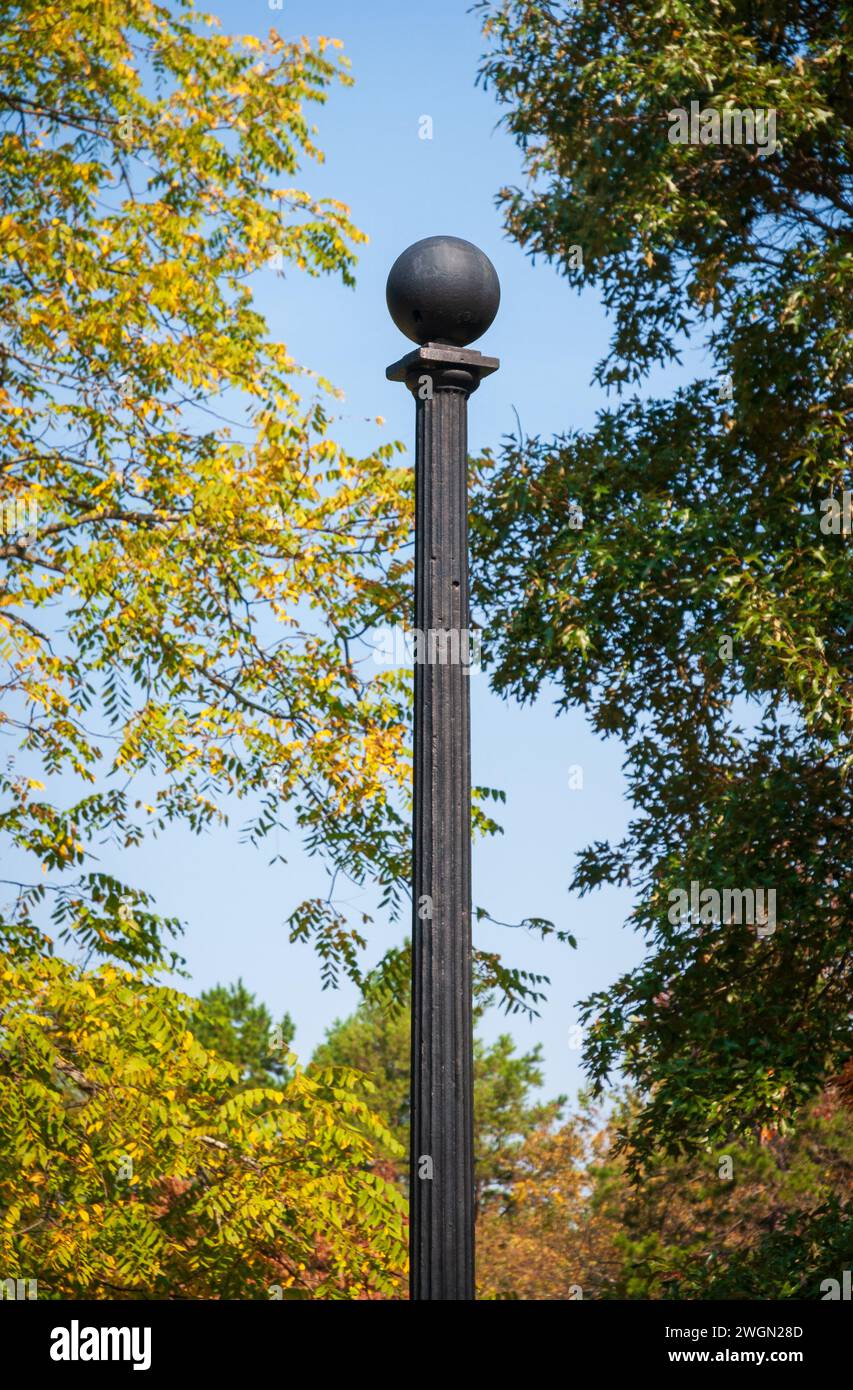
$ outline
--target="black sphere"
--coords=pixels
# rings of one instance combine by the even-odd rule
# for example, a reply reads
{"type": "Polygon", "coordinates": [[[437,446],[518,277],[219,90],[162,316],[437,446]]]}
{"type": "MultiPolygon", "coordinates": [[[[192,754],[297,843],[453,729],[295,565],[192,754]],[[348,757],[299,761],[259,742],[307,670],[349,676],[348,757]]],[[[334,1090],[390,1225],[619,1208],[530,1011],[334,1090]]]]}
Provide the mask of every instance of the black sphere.
{"type": "Polygon", "coordinates": [[[500,303],[500,287],[496,271],[487,256],[472,243],[453,236],[435,236],[416,242],[399,256],[392,267],[387,281],[386,298],[390,315],[401,332],[417,343],[437,342],[462,347],[480,337],[494,321],[500,303]]]}

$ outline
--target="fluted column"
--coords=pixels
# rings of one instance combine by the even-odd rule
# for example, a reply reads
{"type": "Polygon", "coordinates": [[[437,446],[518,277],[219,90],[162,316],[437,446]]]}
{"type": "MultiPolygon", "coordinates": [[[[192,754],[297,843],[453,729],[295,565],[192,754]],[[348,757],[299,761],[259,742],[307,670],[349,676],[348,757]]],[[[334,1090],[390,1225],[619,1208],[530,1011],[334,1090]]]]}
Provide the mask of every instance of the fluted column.
{"type": "Polygon", "coordinates": [[[474,1295],[473,1058],[471,955],[471,821],[469,677],[471,657],[467,528],[467,400],[483,376],[497,368],[496,361],[469,350],[428,343],[388,371],[397,380],[403,379],[416,398],[415,633],[412,985],[411,1268],[411,1297],[416,1300],[471,1300],[474,1295]]]}
{"type": "Polygon", "coordinates": [[[493,265],[479,247],[454,236],[432,236],[412,244],[396,259],[385,287],[389,312],[399,330],[420,346],[386,370],[389,380],[404,382],[416,398],[415,634],[410,1227],[410,1290],[413,1301],[458,1301],[474,1299],[473,1056],[471,942],[471,819],[469,678],[472,656],[467,538],[467,401],[485,376],[497,370],[499,362],[467,347],[493,324],[500,302],[500,285],[493,265]]]}

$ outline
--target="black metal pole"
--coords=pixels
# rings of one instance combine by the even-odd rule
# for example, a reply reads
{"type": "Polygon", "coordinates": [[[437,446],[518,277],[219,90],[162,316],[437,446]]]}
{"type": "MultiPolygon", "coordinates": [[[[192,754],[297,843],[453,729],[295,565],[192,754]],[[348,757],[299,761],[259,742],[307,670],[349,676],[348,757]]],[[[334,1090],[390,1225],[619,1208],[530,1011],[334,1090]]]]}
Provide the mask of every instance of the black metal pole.
{"type": "Polygon", "coordinates": [[[410,1289],[412,1300],[470,1300],[474,1298],[473,1056],[471,955],[470,730],[469,679],[472,646],[470,630],[467,517],[467,401],[484,376],[498,369],[498,361],[439,337],[467,342],[484,330],[475,325],[496,313],[499,293],[495,271],[479,250],[453,238],[431,238],[404,253],[389,276],[388,304],[397,323],[413,336],[431,335],[421,346],[386,371],[390,380],[403,381],[416,398],[415,631],[411,1121],[410,1216],[410,1289]]]}

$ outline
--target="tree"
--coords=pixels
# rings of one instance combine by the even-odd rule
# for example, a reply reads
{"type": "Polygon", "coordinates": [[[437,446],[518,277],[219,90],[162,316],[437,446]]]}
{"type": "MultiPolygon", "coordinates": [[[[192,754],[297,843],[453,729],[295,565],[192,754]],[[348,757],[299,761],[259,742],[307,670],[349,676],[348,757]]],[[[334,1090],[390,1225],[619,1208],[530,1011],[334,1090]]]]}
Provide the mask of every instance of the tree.
{"type": "MultiPolygon", "coordinates": [[[[244,807],[243,836],[257,846],[279,828],[295,830],[335,884],[376,882],[383,914],[395,919],[408,901],[411,675],[375,663],[370,632],[410,615],[412,470],[395,465],[396,444],[355,459],[329,436],[332,387],[271,338],[253,292],[258,272],[333,274],[352,285],[356,246],[366,239],[343,204],[294,187],[302,161],[321,158],[305,109],[350,75],[334,41],[221,36],[190,4],[73,0],[58,14],[28,0],[6,5],[0,47],[0,220],[4,257],[0,291],[0,657],[7,705],[0,726],[28,755],[0,769],[0,831],[17,854],[17,900],[1,924],[5,939],[41,941],[45,897],[58,938],[90,951],[152,961],[177,923],[159,917],[146,891],[99,868],[94,846],[106,841],[121,851],[176,822],[200,833],[244,807]]],[[[361,986],[369,913],[351,920],[330,891],[296,905],[288,920],[290,939],[314,944],[327,986],[345,975],[361,986]]],[[[479,952],[478,974],[520,1008],[535,1003],[540,977],[479,952]]],[[[476,787],[473,825],[481,833],[499,830],[481,804],[498,792],[476,787]]],[[[380,964],[390,984],[397,951],[380,964]]]]}
{"type": "Polygon", "coordinates": [[[393,1149],[394,1141],[368,1107],[366,1082],[348,1071],[294,1068],[286,1085],[244,1088],[238,1068],[204,1048],[193,1030],[197,1001],[153,983],[146,975],[106,964],[88,972],[56,958],[36,958],[4,967],[0,1039],[0,1264],[5,1276],[37,1280],[39,1298],[391,1298],[399,1292],[406,1259],[404,1200],[375,1169],[377,1153],[393,1149]]]}
{"type": "Polygon", "coordinates": [[[545,1125],[525,1134],[515,1161],[515,1182],[501,1193],[494,1192],[479,1213],[476,1234],[478,1298],[492,1300],[563,1301],[591,1295],[593,1267],[599,1274],[609,1255],[614,1264],[611,1229],[587,1219],[588,1179],[587,1135],[582,1121],[575,1114],[557,1128],[545,1125]],[[590,1233],[594,1233],[595,1255],[590,1258],[590,1233]]]}
{"type": "MultiPolygon", "coordinates": [[[[332,872],[387,882],[386,906],[398,905],[408,855],[400,809],[409,780],[408,695],[401,677],[366,664],[358,636],[404,600],[411,511],[411,473],[393,464],[393,445],[353,459],[328,436],[330,390],[271,337],[254,299],[252,277],[277,259],[282,269],[352,278],[355,245],[364,240],[341,203],[313,198],[293,185],[301,160],[319,157],[305,108],[347,77],[328,41],[224,37],[188,4],[70,2],[58,11],[25,0],[6,6],[0,48],[0,222],[5,260],[0,292],[0,451],[2,455],[1,616],[5,735],[24,744],[27,767],[12,758],[2,772],[0,830],[21,867],[15,909],[2,923],[5,939],[42,945],[41,903],[51,901],[54,934],[85,951],[153,961],[174,922],[159,920],[145,891],[98,869],[96,845],[106,841],[121,851],[177,822],[199,833],[245,803],[245,837],[257,844],[287,817],[332,872]]],[[[290,920],[291,936],[316,943],[331,983],[344,968],[356,979],[363,924],[348,924],[329,901],[299,905],[290,920]]]]}
{"type": "Polygon", "coordinates": [[[484,4],[488,45],[482,76],[507,106],[506,123],[522,148],[530,185],[500,192],[508,232],[532,255],[549,259],[575,288],[598,286],[613,317],[612,345],[595,378],[617,392],[692,349],[704,348],[707,374],[663,400],[634,397],[601,412],[593,431],[507,441],[474,505],[475,597],[482,607],[495,689],[524,701],[555,681],[561,707],[581,706],[599,733],[623,739],[634,818],[623,842],[591,844],[579,857],[571,886],[583,894],[604,883],[633,883],[640,897],[632,920],[649,942],[645,962],[585,1002],[586,1063],[599,1090],[621,1060],[644,1101],[635,1121],[633,1155],[697,1150],[789,1120],[852,1055],[850,858],[853,592],[845,511],[850,502],[850,39],[837,3],[750,5],[741,0],[583,7],[541,0],[484,4]],[[678,142],[692,102],[711,135],[735,109],[752,143],[678,142]],[[776,893],[774,920],[744,921],[749,899],[738,898],[740,913],[721,911],[712,894],[745,889],[776,893]],[[709,895],[699,910],[682,910],[692,884],[709,895]]]}
{"type": "Polygon", "coordinates": [[[237,1067],[243,1088],[280,1086],[288,1076],[288,1069],[283,1058],[291,1049],[296,1027],[288,1012],[275,1026],[267,1007],[253,996],[240,981],[228,987],[218,986],[201,994],[198,1009],[193,1021],[193,1034],[205,1048],[237,1067]]]}

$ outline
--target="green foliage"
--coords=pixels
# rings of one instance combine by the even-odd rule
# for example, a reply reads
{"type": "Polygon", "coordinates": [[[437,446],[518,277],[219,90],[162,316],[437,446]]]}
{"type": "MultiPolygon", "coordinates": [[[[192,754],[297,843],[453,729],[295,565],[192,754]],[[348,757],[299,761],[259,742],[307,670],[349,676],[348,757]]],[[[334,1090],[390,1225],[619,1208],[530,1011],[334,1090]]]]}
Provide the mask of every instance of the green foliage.
{"type": "Polygon", "coordinates": [[[720,1268],[717,1261],[671,1285],[672,1296],[723,1299],[823,1300],[828,1297],[827,1280],[833,1280],[842,1288],[845,1269],[849,1271],[853,1248],[853,1210],[833,1197],[804,1219],[795,1213],[788,1213],[777,1228],[763,1234],[755,1246],[735,1256],[720,1268]]]}
{"type": "Polygon", "coordinates": [[[289,1074],[284,1058],[291,1049],[296,1027],[288,1013],[275,1026],[266,1005],[257,1001],[240,981],[228,987],[218,986],[201,994],[193,1023],[193,1034],[204,1047],[237,1068],[242,1088],[281,1086],[289,1074]]]}
{"type": "Polygon", "coordinates": [[[405,1266],[405,1205],[400,1195],[373,1169],[377,1151],[393,1149],[394,1139],[368,1109],[365,1080],[343,1070],[294,1069],[286,1085],[244,1088],[245,1073],[203,1047],[193,1030],[194,1001],[132,972],[105,965],[87,972],[55,959],[39,959],[2,970],[0,987],[0,1266],[6,1276],[37,1278],[41,1298],[365,1298],[394,1296],[405,1266]]]}
{"type": "Polygon", "coordinates": [[[597,287],[613,317],[612,346],[596,377],[617,390],[691,350],[704,349],[707,375],[662,400],[620,400],[586,433],[509,441],[484,478],[473,513],[476,584],[496,690],[526,701],[555,682],[563,705],[585,708],[597,733],[622,739],[634,816],[623,842],[592,844],[579,856],[571,886],[582,894],[606,883],[635,885],[640,899],[632,920],[649,945],[644,963],[586,1002],[587,1064],[599,1090],[622,1064],[645,1100],[633,1136],[633,1159],[705,1148],[789,1119],[851,1056],[851,733],[853,729],[853,584],[849,536],[824,527],[828,502],[853,487],[849,448],[851,337],[849,38],[836,3],[757,5],[734,0],[584,6],[511,0],[483,7],[489,46],[482,74],[508,108],[505,121],[523,149],[530,186],[500,193],[508,232],[533,255],[547,257],[575,288],[597,287]],[[670,143],[668,112],[696,100],[703,107],[776,108],[777,150],[670,143]],[[704,887],[776,889],[778,925],[762,939],[746,925],[669,920],[670,893],[695,880],[704,887]],[[720,399],[719,376],[731,375],[732,399],[720,399]]]}
{"type": "MultiPolygon", "coordinates": [[[[850,1180],[853,1175],[853,1125],[850,1112],[835,1095],[824,1095],[800,1111],[785,1134],[769,1129],[726,1144],[723,1150],[680,1159],[661,1157],[647,1163],[641,1184],[627,1184],[624,1177],[628,1165],[611,1150],[600,1167],[593,1167],[593,1180],[604,1192],[623,1266],[609,1296],[687,1298],[819,1298],[818,1284],[805,1277],[809,1267],[822,1278],[831,1277],[846,1247],[849,1261],[850,1180]]],[[[615,1116],[613,1129],[629,1130],[639,1107],[633,1098],[615,1116]]]]}
{"type": "MultiPolygon", "coordinates": [[[[2,770],[0,831],[22,867],[15,908],[1,923],[4,942],[43,945],[45,931],[86,953],[153,961],[174,923],[159,920],[141,889],[101,878],[95,855],[103,840],[125,851],[176,822],[200,833],[244,803],[244,836],[255,844],[286,823],[343,878],[388,880],[391,913],[400,905],[409,851],[400,806],[407,796],[409,693],[402,678],[358,660],[357,635],[402,610],[407,590],[412,475],[394,464],[394,445],[355,460],[329,437],[330,388],[270,338],[252,278],[277,258],[281,270],[336,274],[351,284],[355,246],[364,239],[340,202],[316,199],[293,185],[302,161],[320,158],[305,110],[348,76],[332,42],[225,36],[187,2],[69,3],[58,11],[20,0],[5,7],[0,45],[0,433],[3,533],[0,537],[0,653],[6,697],[0,724],[26,751],[2,770]]],[[[342,921],[333,946],[349,975],[360,979],[355,931],[342,921]]],[[[295,910],[290,929],[327,945],[309,904],[295,910]]]]}
{"type": "MultiPolygon", "coordinates": [[[[410,1044],[410,1017],[408,1007],[395,1007],[392,1001],[373,995],[365,999],[349,1017],[336,1020],[327,1031],[325,1039],[314,1051],[312,1061],[319,1066],[344,1066],[352,1068],[369,1078],[374,1088],[371,1098],[373,1107],[395,1138],[401,1165],[409,1146],[410,1084],[409,1066],[410,1044]]],[[[401,998],[408,1005],[408,984],[401,998]]]]}

